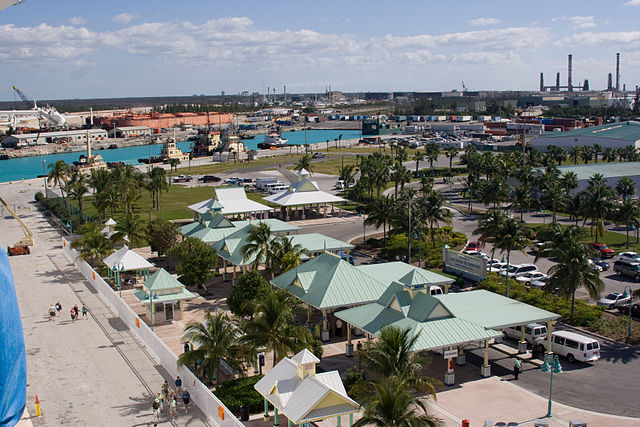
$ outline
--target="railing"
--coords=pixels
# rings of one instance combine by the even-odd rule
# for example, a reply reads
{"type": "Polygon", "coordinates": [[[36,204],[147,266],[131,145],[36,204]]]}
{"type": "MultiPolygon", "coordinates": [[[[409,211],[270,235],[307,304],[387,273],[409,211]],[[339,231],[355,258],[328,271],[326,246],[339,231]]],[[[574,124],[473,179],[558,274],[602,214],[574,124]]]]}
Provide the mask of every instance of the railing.
{"type": "Polygon", "coordinates": [[[88,263],[78,257],[77,252],[71,248],[69,241],[63,238],[63,247],[65,252],[91,284],[118,314],[119,318],[132,330],[157,359],[170,376],[174,378],[179,375],[183,381],[183,386],[188,389],[194,402],[214,425],[222,427],[244,426],[209,389],[189,370],[183,366],[178,366],[177,357],[167,346],[138,316],[117,294],[88,263]]]}

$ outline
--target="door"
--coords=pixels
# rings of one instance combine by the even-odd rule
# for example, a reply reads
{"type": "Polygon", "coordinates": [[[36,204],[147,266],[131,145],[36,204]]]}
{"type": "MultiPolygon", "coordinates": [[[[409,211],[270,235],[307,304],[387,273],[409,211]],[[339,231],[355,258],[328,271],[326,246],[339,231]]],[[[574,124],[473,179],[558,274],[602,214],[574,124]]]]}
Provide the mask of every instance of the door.
{"type": "Polygon", "coordinates": [[[173,320],[174,311],[173,310],[173,304],[166,304],[165,307],[165,320],[173,320]]]}

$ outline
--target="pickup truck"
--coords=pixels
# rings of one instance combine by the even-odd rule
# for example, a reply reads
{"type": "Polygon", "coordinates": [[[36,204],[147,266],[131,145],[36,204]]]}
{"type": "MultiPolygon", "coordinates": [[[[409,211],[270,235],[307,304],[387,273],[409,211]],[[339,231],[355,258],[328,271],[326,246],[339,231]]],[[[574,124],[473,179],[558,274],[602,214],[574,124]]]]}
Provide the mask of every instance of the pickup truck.
{"type": "Polygon", "coordinates": [[[193,178],[190,176],[180,175],[178,176],[173,178],[173,182],[175,183],[182,182],[188,182],[192,181],[193,178]]]}

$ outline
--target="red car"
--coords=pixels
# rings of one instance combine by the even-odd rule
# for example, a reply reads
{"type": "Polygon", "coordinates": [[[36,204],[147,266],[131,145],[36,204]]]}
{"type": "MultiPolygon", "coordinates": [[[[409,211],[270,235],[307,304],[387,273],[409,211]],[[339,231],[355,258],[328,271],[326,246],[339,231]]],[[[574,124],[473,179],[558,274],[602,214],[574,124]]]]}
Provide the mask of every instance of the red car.
{"type": "Polygon", "coordinates": [[[483,245],[482,242],[476,241],[470,241],[472,242],[468,242],[465,248],[466,251],[479,251],[481,250],[483,245]]]}
{"type": "Polygon", "coordinates": [[[602,259],[603,258],[611,258],[615,255],[615,251],[609,248],[605,244],[601,243],[597,243],[593,242],[592,247],[598,251],[602,259]]]}

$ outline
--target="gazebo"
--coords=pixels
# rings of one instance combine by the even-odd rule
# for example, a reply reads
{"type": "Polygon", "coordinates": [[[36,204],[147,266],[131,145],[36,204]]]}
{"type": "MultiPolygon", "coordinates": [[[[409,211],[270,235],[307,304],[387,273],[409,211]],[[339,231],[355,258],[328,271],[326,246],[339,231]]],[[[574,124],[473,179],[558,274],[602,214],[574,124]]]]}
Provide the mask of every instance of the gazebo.
{"type": "Polygon", "coordinates": [[[143,282],[144,289],[133,292],[134,296],[140,301],[144,303],[150,314],[149,320],[152,325],[165,321],[181,320],[183,316],[183,301],[197,297],[197,296],[185,288],[184,285],[172,276],[165,269],[160,269],[143,282]]]}
{"type": "Polygon", "coordinates": [[[215,193],[216,197],[188,206],[188,208],[193,211],[196,218],[198,214],[202,215],[208,212],[220,213],[223,215],[245,215],[250,217],[253,215],[257,218],[266,218],[267,213],[274,210],[272,208],[247,198],[244,187],[230,187],[228,188],[216,188],[215,193]]]}
{"type": "Polygon", "coordinates": [[[111,279],[116,281],[116,282],[120,288],[120,274],[124,272],[135,271],[137,276],[141,276],[145,280],[149,275],[149,269],[154,266],[148,261],[125,245],[114,253],[103,259],[103,263],[108,267],[108,274],[111,279]]]}
{"type": "Polygon", "coordinates": [[[311,206],[316,205],[318,215],[320,212],[320,206],[347,201],[345,199],[320,190],[316,182],[310,181],[310,174],[306,169],[302,169],[297,172],[296,181],[291,184],[287,190],[265,197],[264,200],[280,205],[284,210],[284,215],[289,221],[291,209],[295,209],[295,213],[301,206],[301,218],[305,220],[305,206],[311,206]]]}
{"type": "Polygon", "coordinates": [[[375,264],[360,265],[355,268],[379,280],[387,286],[394,282],[398,282],[404,285],[407,289],[414,290],[425,290],[428,294],[431,286],[437,286],[441,288],[446,295],[449,288],[454,281],[452,278],[400,261],[375,264]]]}
{"type": "Polygon", "coordinates": [[[349,426],[353,425],[353,414],[359,411],[360,405],[348,396],[338,371],[332,371],[321,373],[316,373],[316,364],[321,361],[306,348],[290,358],[285,357],[254,385],[255,390],[264,397],[265,412],[264,417],[267,422],[269,418],[269,404],[274,405],[274,425],[279,425],[278,420],[279,413],[287,417],[289,427],[295,424],[308,427],[310,423],[337,417],[337,426],[342,426],[342,416],[349,416],[349,426]]]}

